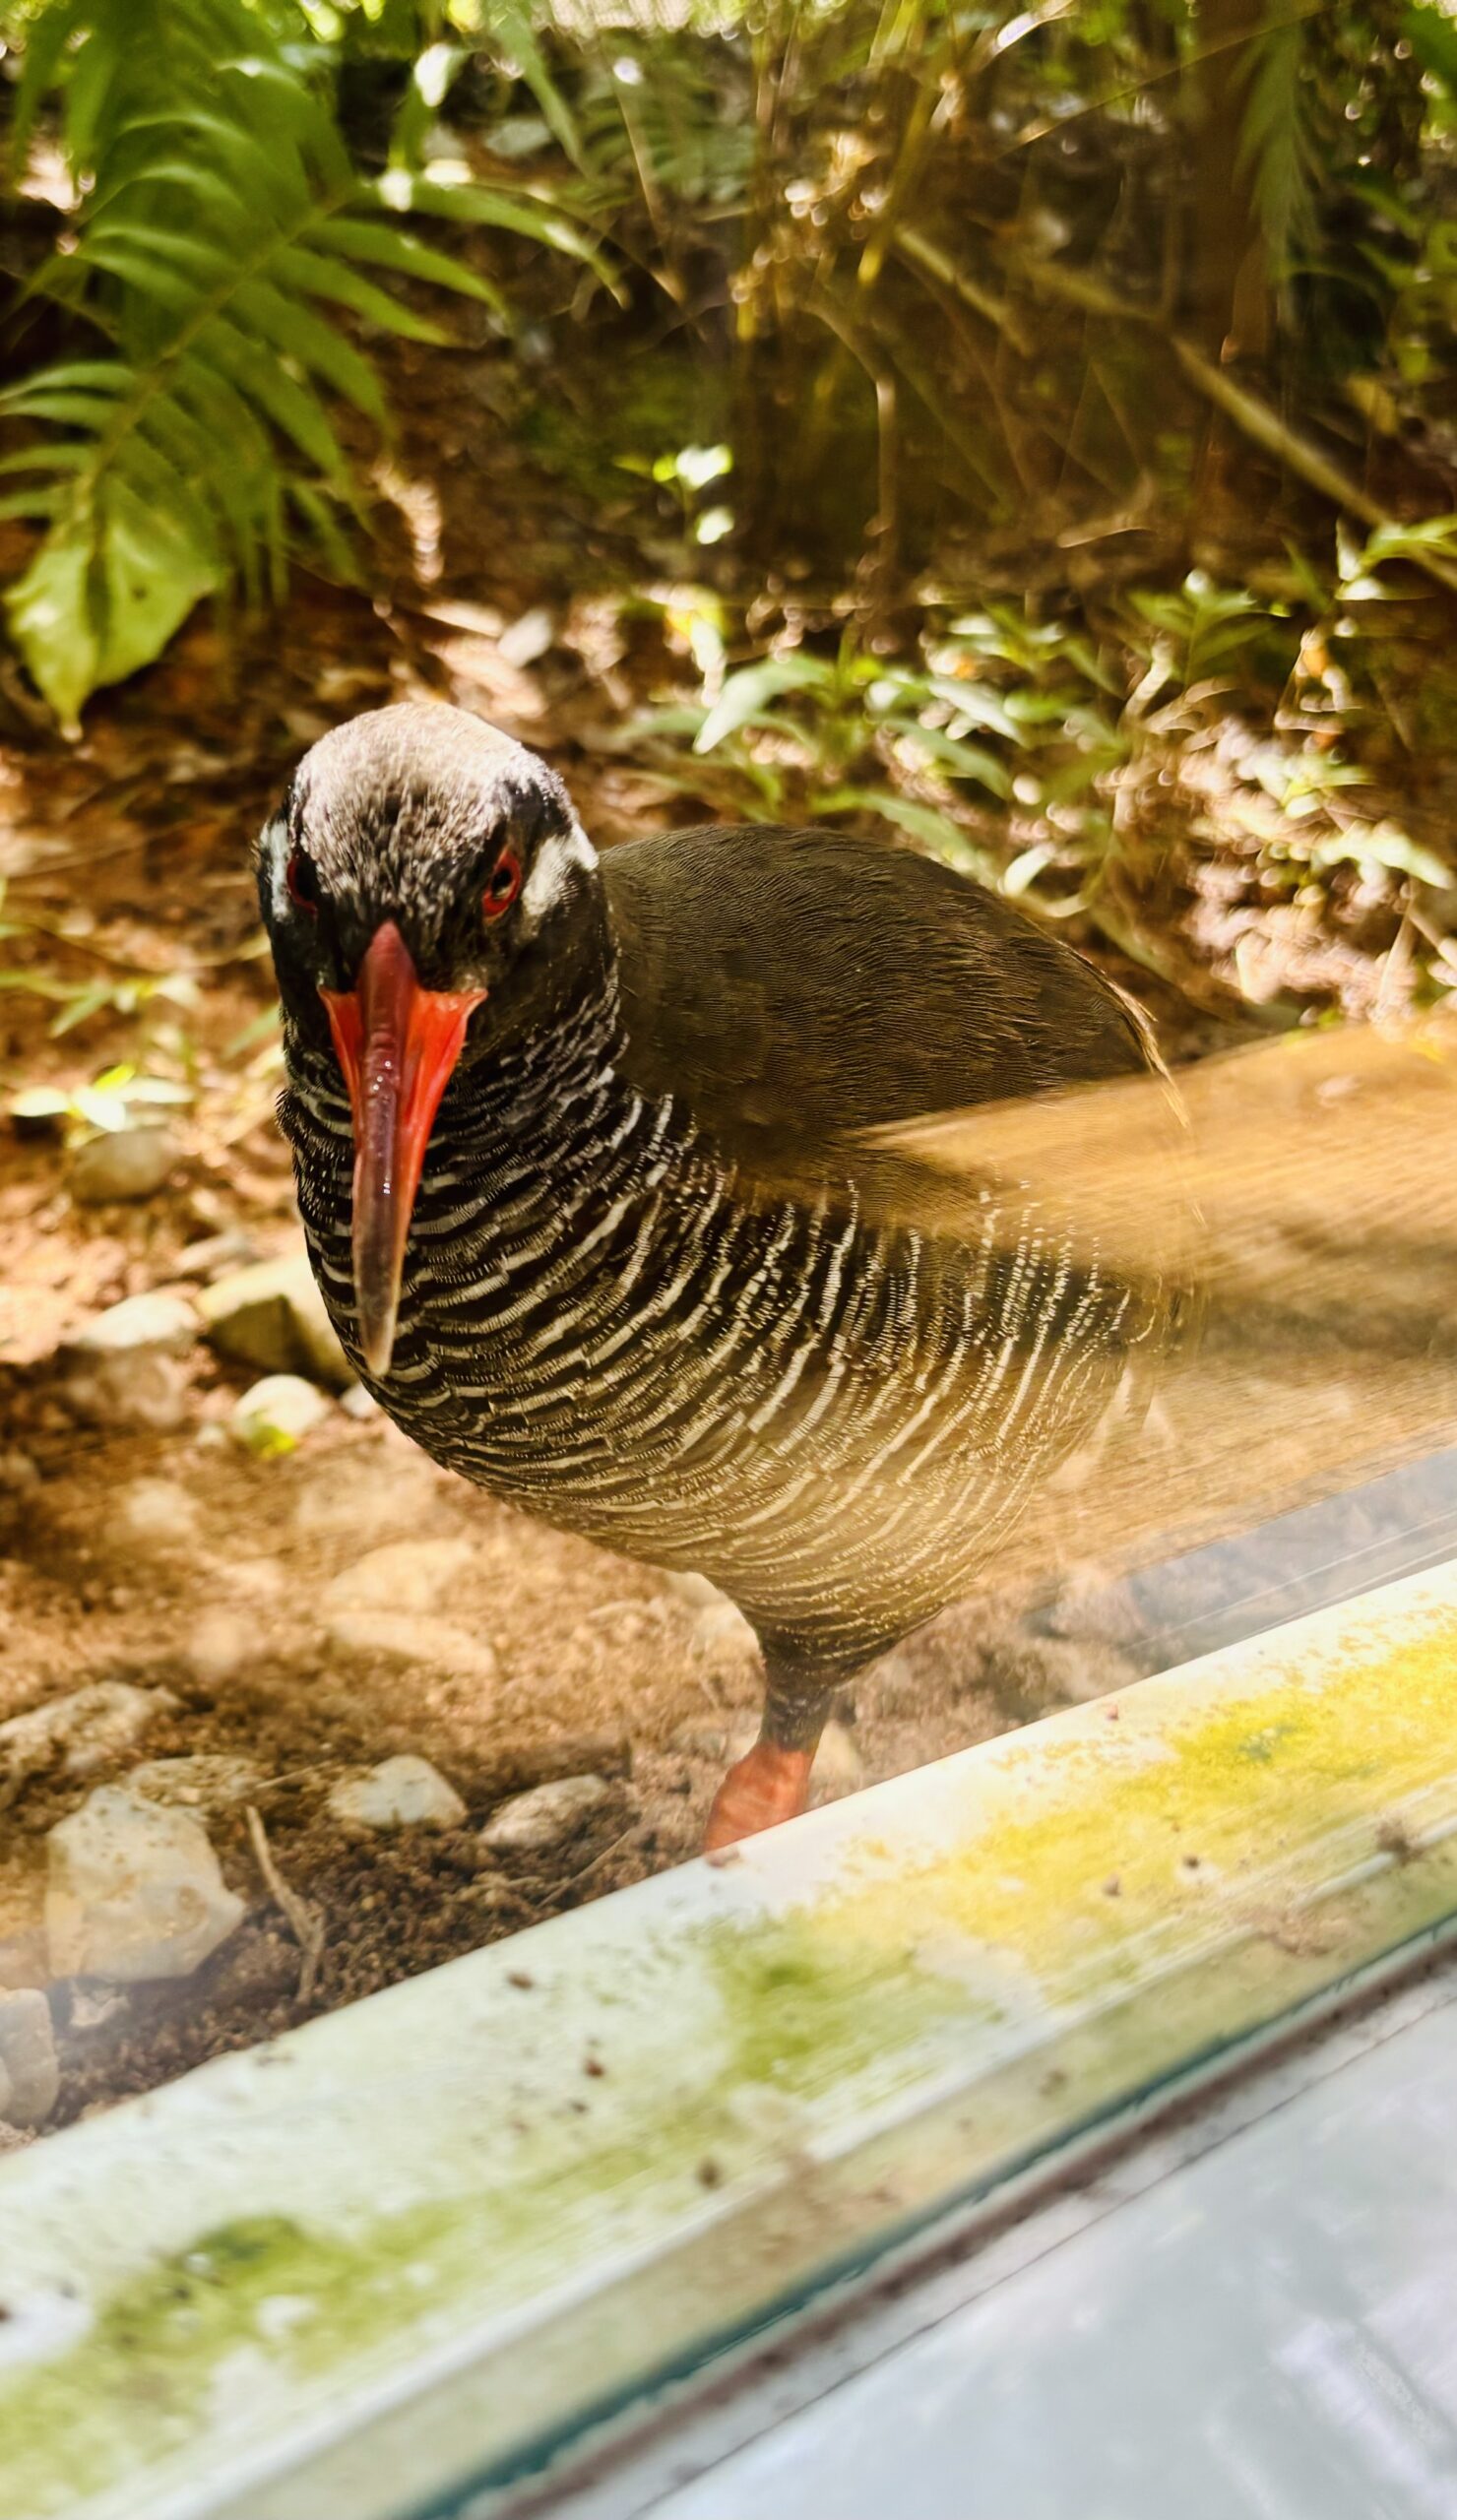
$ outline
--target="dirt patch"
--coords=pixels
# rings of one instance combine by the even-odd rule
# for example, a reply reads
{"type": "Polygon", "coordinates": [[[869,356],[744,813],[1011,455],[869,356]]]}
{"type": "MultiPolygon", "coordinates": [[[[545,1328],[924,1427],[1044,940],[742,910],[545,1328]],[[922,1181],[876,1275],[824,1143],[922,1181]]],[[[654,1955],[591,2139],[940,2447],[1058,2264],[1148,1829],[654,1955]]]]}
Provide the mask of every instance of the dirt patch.
{"type": "MultiPolygon", "coordinates": [[[[25,1779],[0,1820],[0,1984],[48,1984],[41,1931],[48,1831],[100,1784],[123,1783],[142,1761],[205,1755],[245,1760],[258,1772],[251,1794],[279,1870],[322,1922],[322,1956],[313,1992],[300,1998],[301,1950],[260,1874],[241,1799],[201,1813],[246,1919],[200,1973],[177,1984],[48,1984],[63,2074],[55,2124],[683,1859],[695,1852],[721,1770],[756,1718],[760,1675],[750,1640],[688,1588],[526,1520],[432,1467],[379,1418],[356,1424],[342,1411],[288,1458],[255,1460],[221,1431],[234,1387],[201,1348],[185,1360],[185,1414],[174,1431],[106,1437],[69,1421],[65,1384],[44,1371],[11,1388],[11,1437],[39,1475],[5,1500],[0,1720],[101,1678],[158,1693],[143,1735],[78,1776],[55,1764],[25,1779]],[[445,1543],[449,1600],[412,1617],[419,1660],[337,1641],[338,1605],[374,1552],[404,1544],[418,1558],[445,1543]],[[427,1756],[465,1801],[467,1818],[455,1828],[354,1836],[328,1809],[329,1787],[403,1750],[427,1756]],[[539,1854],[500,1855],[481,1844],[480,1826],[505,1797],[548,1779],[597,1773],[609,1789],[585,1825],[539,1854]],[[452,1639],[465,1636],[482,1659],[466,1675],[451,1668],[452,1639]]],[[[946,1752],[1132,1668],[1101,1668],[1097,1651],[1018,1635],[1003,1610],[954,1612],[870,1673],[829,1737],[820,1798],[946,1752]]]]}

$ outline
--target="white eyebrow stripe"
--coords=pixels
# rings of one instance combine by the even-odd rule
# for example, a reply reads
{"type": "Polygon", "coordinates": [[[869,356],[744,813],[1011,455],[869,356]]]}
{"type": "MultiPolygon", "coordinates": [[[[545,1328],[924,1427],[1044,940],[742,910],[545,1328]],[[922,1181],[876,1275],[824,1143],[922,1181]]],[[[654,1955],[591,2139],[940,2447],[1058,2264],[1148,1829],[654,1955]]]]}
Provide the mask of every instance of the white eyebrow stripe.
{"type": "Polygon", "coordinates": [[[275,816],[264,826],[260,840],[260,849],[269,863],[273,911],[276,920],[282,921],[287,917],[290,908],[286,890],[286,825],[282,816],[275,816]]]}
{"type": "Polygon", "coordinates": [[[541,845],[522,892],[521,902],[533,925],[538,925],[567,895],[573,866],[591,869],[598,864],[597,852],[575,818],[567,834],[550,838],[541,845]]]}

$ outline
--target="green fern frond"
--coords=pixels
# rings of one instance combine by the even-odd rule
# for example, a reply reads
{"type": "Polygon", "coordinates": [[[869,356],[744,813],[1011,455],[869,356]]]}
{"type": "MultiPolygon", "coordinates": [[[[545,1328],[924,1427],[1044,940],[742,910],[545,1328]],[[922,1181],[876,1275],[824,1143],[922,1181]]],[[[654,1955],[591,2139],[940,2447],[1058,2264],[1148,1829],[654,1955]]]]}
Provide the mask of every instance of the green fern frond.
{"type": "Polygon", "coordinates": [[[1313,109],[1315,94],[1306,54],[1307,27],[1305,20],[1272,19],[1252,46],[1240,138],[1240,163],[1251,176],[1253,198],[1271,271],[1279,280],[1315,241],[1321,179],[1320,156],[1313,109]]]}
{"type": "Polygon", "coordinates": [[[29,129],[43,90],[62,82],[62,129],[73,177],[86,188],[70,250],[51,256],[29,284],[95,330],[110,353],[61,360],[0,394],[0,417],[60,432],[5,460],[34,477],[10,495],[7,510],[45,522],[45,536],[6,599],[12,633],[40,689],[69,725],[92,690],[152,661],[200,598],[239,584],[249,597],[282,589],[290,546],[310,543],[346,567],[360,494],[333,415],[347,405],[387,437],[389,415],[375,364],[339,322],[340,309],[367,328],[436,345],[449,337],[382,283],[420,282],[502,307],[491,285],[399,224],[401,212],[511,228],[558,251],[597,259],[582,230],[534,202],[483,187],[422,184],[397,172],[370,182],[353,169],[333,115],[320,48],[284,40],[285,12],[251,0],[65,0],[36,20],[28,45],[19,115],[29,129]]]}

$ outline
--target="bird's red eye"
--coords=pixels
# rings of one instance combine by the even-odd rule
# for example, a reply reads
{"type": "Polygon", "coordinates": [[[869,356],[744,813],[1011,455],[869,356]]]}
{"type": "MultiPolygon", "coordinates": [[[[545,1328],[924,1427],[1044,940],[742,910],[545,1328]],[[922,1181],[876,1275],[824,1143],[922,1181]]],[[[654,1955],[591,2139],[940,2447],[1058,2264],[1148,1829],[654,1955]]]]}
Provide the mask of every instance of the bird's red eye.
{"type": "Polygon", "coordinates": [[[318,893],[316,872],[311,862],[300,850],[294,849],[289,855],[285,868],[285,885],[290,900],[296,908],[312,918],[318,915],[318,893]]]}
{"type": "Polygon", "coordinates": [[[510,909],[520,893],[523,879],[522,861],[515,850],[508,847],[498,856],[482,896],[482,914],[487,920],[497,920],[510,909]]]}

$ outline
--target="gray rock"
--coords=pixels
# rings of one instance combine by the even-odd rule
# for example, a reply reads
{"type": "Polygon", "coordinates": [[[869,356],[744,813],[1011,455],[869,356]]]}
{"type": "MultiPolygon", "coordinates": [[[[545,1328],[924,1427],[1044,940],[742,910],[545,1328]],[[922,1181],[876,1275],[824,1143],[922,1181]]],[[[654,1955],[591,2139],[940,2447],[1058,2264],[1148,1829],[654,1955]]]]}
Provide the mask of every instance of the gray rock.
{"type": "Polygon", "coordinates": [[[124,1779],[125,1790],[150,1801],[170,1807],[212,1810],[225,1808],[256,1795],[263,1778],[263,1769],[246,1757],[218,1753],[201,1753],[163,1758],[139,1764],[124,1779]]]}
{"type": "Polygon", "coordinates": [[[73,1414],[80,1419],[107,1430],[142,1429],[151,1432],[172,1432],[184,1422],[188,1408],[189,1392],[186,1371],[177,1358],[154,1349],[97,1357],[94,1364],[81,1364],[66,1380],[65,1394],[73,1414]]]}
{"type": "Polygon", "coordinates": [[[101,1133],[77,1148],[70,1162],[70,1184],[74,1198],[87,1205],[148,1199],[163,1186],[179,1160],[181,1147],[172,1129],[157,1124],[142,1124],[101,1133]]]}
{"type": "Polygon", "coordinates": [[[360,1775],[339,1781],[328,1794],[327,1807],[336,1819],[350,1829],[388,1832],[408,1827],[456,1828],[466,1819],[466,1804],[428,1760],[414,1754],[400,1754],[360,1775]]]}
{"type": "Polygon", "coordinates": [[[452,1591],[475,1564],[475,1549],[465,1540],[399,1541],[373,1549],[334,1578],[325,1588],[320,1603],[326,1618],[352,1611],[429,1612],[452,1591]]]}
{"type": "Polygon", "coordinates": [[[375,1656],[404,1665],[426,1667],[493,1689],[502,1678],[498,1660],[490,1643],[447,1622],[411,1614],[366,1609],[334,1611],[325,1622],[330,1639],[346,1655],[364,1657],[375,1656]]]}
{"type": "Polygon", "coordinates": [[[184,1810],[162,1807],[123,1788],[97,1787],[82,1807],[49,1831],[45,1921],[52,1968],[57,1975],[95,1977],[124,1983],[190,1977],[236,1928],[245,1912],[243,1901],[223,1885],[217,1857],[201,1823],[184,1810]]]}
{"type": "Polygon", "coordinates": [[[175,1354],[183,1353],[195,1343],[199,1318],[187,1298],[173,1292],[159,1290],[131,1296],[103,1310],[66,1343],[66,1355],[94,1359],[146,1351],[175,1354]]]}
{"type": "Polygon", "coordinates": [[[331,1415],[331,1404],[314,1384],[292,1374],[274,1374],[253,1385],[235,1404],[230,1421],[234,1434],[250,1451],[265,1459],[291,1452],[331,1415]]]}
{"type": "Polygon", "coordinates": [[[0,2120],[23,2129],[39,2127],[51,2113],[59,2094],[59,2066],[50,2010],[45,1995],[37,1990],[19,1990],[0,1993],[0,2120]]]}
{"type": "Polygon", "coordinates": [[[227,1357],[274,1374],[299,1374],[341,1391],[353,1380],[353,1372],[334,1330],[302,1251],[222,1275],[203,1291],[198,1302],[209,1344],[227,1357]]]}
{"type": "Polygon", "coordinates": [[[145,1689],[123,1681],[100,1681],[84,1686],[0,1724],[0,1777],[14,1780],[59,1764],[65,1774],[81,1776],[129,1751],[138,1743],[150,1723],[178,1703],[166,1689],[145,1689]]]}
{"type": "Polygon", "coordinates": [[[539,1852],[556,1845],[588,1823],[608,1799],[613,1789],[600,1775],[592,1774],[543,1783],[501,1803],[478,1833],[481,1843],[493,1852],[517,1854],[539,1852]]]}

